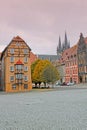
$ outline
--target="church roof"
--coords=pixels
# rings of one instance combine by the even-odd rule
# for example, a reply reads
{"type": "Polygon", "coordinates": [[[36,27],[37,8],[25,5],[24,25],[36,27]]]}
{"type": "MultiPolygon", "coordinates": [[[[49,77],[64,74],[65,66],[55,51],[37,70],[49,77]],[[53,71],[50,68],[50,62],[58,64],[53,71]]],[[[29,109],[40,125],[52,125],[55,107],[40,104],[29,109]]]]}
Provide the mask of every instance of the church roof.
{"type": "Polygon", "coordinates": [[[58,56],[56,55],[48,55],[44,54],[40,55],[39,53],[38,58],[45,60],[43,59],[46,59],[52,62],[58,60],[58,56]]]}

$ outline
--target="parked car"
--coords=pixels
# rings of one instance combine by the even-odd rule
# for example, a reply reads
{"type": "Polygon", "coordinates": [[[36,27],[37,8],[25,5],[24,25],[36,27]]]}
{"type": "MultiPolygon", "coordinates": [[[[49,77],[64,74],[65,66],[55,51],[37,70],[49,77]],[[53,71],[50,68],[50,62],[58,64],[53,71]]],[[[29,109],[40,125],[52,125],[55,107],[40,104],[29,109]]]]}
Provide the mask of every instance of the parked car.
{"type": "Polygon", "coordinates": [[[61,86],[66,86],[67,84],[68,83],[65,82],[61,83],[61,86]]]}
{"type": "Polygon", "coordinates": [[[69,82],[68,81],[67,86],[71,86],[75,84],[74,82],[69,82]]]}

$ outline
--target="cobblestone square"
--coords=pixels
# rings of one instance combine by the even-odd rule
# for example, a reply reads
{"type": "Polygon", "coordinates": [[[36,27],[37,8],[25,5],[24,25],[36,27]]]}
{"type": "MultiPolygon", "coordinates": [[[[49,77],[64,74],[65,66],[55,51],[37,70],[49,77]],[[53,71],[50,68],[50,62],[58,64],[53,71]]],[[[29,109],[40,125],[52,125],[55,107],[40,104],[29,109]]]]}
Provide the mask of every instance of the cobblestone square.
{"type": "Polygon", "coordinates": [[[10,93],[12,94],[6,93],[0,93],[0,130],[87,130],[87,92],[86,85],[84,85],[80,90],[81,84],[77,90],[74,85],[73,89],[69,87],[69,89],[62,88],[60,89],[56,89],[56,91],[33,91],[25,93],[10,93]]]}

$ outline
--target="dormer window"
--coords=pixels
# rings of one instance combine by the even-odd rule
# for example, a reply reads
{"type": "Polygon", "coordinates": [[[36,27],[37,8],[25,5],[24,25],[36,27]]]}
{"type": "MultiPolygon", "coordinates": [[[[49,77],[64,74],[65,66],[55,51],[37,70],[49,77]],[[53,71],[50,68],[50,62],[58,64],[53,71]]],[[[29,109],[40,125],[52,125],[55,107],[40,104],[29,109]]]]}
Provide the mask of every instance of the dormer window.
{"type": "Polygon", "coordinates": [[[14,49],[12,47],[10,50],[11,55],[12,54],[14,54],[14,49]]]}

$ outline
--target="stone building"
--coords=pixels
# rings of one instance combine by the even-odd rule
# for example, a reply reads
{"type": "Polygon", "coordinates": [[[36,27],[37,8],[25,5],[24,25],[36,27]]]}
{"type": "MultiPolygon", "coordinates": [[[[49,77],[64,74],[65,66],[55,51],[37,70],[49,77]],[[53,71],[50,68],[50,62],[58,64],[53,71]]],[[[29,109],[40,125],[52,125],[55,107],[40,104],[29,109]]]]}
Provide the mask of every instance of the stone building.
{"type": "Polygon", "coordinates": [[[4,91],[9,92],[26,91],[30,91],[32,88],[31,76],[30,59],[30,53],[31,49],[30,48],[24,40],[18,36],[16,38],[15,36],[4,50],[1,55],[1,89],[4,91]]]}
{"type": "Polygon", "coordinates": [[[81,32],[80,37],[78,43],[77,56],[78,54],[78,73],[79,79],[79,83],[83,82],[83,83],[87,82],[87,37],[85,38],[84,38],[82,33],[81,32]]]}

